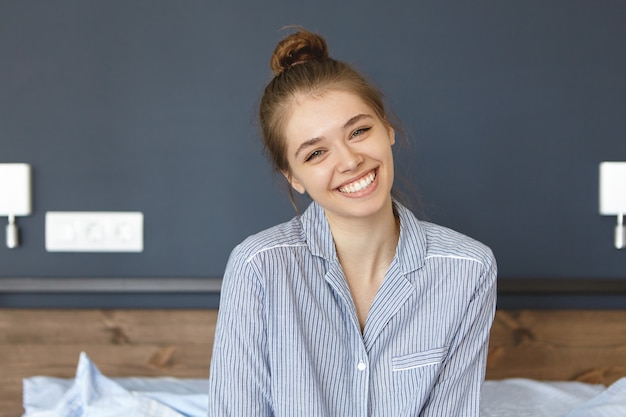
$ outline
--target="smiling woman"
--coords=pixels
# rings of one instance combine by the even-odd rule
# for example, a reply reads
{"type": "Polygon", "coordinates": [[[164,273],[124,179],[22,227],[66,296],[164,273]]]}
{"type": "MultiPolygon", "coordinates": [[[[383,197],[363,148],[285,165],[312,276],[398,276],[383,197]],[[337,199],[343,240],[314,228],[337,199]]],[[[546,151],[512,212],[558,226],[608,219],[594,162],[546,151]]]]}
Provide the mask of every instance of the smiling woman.
{"type": "Polygon", "coordinates": [[[391,147],[394,142],[393,128],[380,119],[359,96],[348,92],[332,90],[321,96],[305,96],[297,98],[285,126],[284,134],[289,168],[284,173],[293,188],[301,193],[308,193],[310,197],[324,207],[330,222],[341,222],[342,218],[357,216],[365,220],[370,215],[376,215],[386,208],[392,218],[391,189],[393,182],[393,159],[391,147]]]}
{"type": "Polygon", "coordinates": [[[314,200],[302,215],[246,239],[232,251],[224,276],[210,373],[209,416],[378,416],[401,415],[440,416],[479,416],[480,391],[484,380],[489,334],[495,311],[496,262],[490,249],[465,235],[418,219],[393,196],[395,128],[389,121],[380,92],[349,65],[329,57],[325,39],[302,29],[279,42],[271,59],[274,74],[261,99],[260,116],[265,146],[275,168],[282,173],[292,188],[314,200]]]}

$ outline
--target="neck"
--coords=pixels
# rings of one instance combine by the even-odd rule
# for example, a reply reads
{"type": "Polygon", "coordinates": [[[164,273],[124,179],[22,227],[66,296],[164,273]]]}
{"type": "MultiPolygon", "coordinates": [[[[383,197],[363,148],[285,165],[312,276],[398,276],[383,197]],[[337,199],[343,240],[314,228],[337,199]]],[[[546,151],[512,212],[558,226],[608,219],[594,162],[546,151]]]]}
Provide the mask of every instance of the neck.
{"type": "Polygon", "coordinates": [[[361,331],[363,331],[371,306],[395,255],[399,234],[399,224],[393,212],[393,207],[390,201],[387,207],[374,215],[364,219],[334,219],[326,213],[333,237],[338,258],[344,273],[347,284],[350,290],[361,331]]]}
{"type": "Polygon", "coordinates": [[[362,270],[364,276],[372,276],[375,270],[382,269],[386,270],[394,256],[399,236],[399,223],[394,214],[391,201],[385,209],[368,218],[348,219],[337,219],[327,216],[334,241],[339,260],[344,268],[348,266],[362,270]]]}

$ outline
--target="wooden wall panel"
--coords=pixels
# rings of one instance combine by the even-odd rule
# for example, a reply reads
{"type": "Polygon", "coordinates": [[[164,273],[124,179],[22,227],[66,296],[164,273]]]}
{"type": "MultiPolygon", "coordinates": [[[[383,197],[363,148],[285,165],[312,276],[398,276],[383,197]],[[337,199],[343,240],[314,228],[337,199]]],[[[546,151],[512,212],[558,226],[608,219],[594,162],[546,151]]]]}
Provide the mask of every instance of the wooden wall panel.
{"type": "Polygon", "coordinates": [[[574,380],[610,384],[620,377],[626,375],[626,311],[584,310],[580,311],[562,310],[541,311],[529,310],[498,311],[491,331],[490,350],[487,371],[487,379],[497,379],[515,377],[524,377],[542,380],[574,380]]]}
{"type": "MultiPolygon", "coordinates": [[[[184,378],[204,378],[208,376],[217,312],[213,310],[42,310],[0,309],[0,417],[19,417],[22,413],[22,378],[38,375],[69,377],[74,375],[80,351],[85,351],[104,374],[111,377],[134,376],[168,376],[184,378]]],[[[508,311],[499,310],[496,315],[491,335],[487,372],[487,379],[522,377],[543,380],[573,380],[609,384],[626,374],[626,311],[578,310],[522,310],[508,311]]]]}
{"type": "Polygon", "coordinates": [[[113,377],[132,376],[168,376],[184,378],[206,378],[208,374],[217,314],[216,310],[38,310],[2,309],[0,313],[0,417],[16,417],[22,415],[22,379],[29,376],[44,375],[73,378],[80,352],[85,351],[105,375],[113,377]]]}

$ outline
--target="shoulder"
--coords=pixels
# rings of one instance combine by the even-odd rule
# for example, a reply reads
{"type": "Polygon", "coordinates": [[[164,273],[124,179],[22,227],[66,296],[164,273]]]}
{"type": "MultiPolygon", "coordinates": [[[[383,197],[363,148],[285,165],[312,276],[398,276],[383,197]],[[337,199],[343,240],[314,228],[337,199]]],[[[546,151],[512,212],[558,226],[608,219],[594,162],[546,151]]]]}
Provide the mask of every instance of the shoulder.
{"type": "Polygon", "coordinates": [[[495,263],[495,259],[492,250],[486,245],[464,234],[443,226],[424,221],[418,221],[425,233],[427,245],[426,256],[427,259],[441,257],[456,259],[464,259],[476,261],[486,266],[490,266],[495,263]]]}
{"type": "Polygon", "coordinates": [[[405,247],[418,254],[420,263],[427,259],[441,258],[476,261],[488,267],[495,262],[494,255],[488,246],[464,234],[443,226],[419,219],[409,210],[396,202],[396,207],[401,220],[401,226],[405,232],[405,247]]]}
{"type": "Polygon", "coordinates": [[[238,245],[236,246],[231,254],[231,258],[236,257],[244,262],[248,262],[260,254],[281,248],[302,246],[306,245],[306,241],[303,235],[301,222],[297,216],[289,221],[269,228],[252,235],[248,237],[238,245]]]}
{"type": "Polygon", "coordinates": [[[466,235],[446,227],[427,222],[421,222],[426,235],[427,244],[425,262],[440,272],[444,270],[452,277],[457,277],[453,281],[457,286],[462,281],[474,288],[474,292],[480,288],[491,293],[495,292],[498,270],[496,259],[491,249],[486,245],[466,235]]]}

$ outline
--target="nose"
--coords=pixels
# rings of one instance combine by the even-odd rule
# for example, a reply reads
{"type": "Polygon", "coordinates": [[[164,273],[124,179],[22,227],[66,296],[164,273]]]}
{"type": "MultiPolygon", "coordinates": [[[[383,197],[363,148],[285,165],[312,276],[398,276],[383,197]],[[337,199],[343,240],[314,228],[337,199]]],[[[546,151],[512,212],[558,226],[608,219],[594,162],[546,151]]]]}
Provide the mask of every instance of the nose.
{"type": "Polygon", "coordinates": [[[339,155],[338,170],[341,172],[348,172],[354,170],[363,162],[363,158],[361,154],[357,152],[348,145],[340,146],[339,155]]]}

